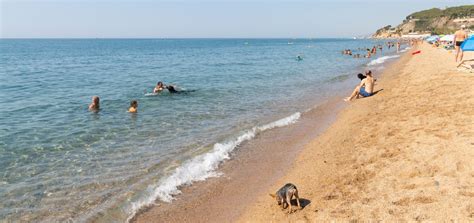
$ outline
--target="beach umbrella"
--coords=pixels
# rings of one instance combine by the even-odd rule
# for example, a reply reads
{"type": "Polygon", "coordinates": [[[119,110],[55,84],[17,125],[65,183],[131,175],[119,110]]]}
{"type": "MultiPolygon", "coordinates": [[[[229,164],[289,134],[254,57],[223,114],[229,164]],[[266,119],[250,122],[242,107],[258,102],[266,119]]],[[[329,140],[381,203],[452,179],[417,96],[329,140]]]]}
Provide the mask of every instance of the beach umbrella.
{"type": "Polygon", "coordinates": [[[449,42],[454,40],[454,35],[446,35],[442,37],[441,36],[440,41],[444,41],[449,42]]]}
{"type": "Polygon", "coordinates": [[[431,36],[425,40],[428,42],[434,42],[438,40],[439,40],[439,36],[435,35],[433,36],[431,36]]]}
{"type": "Polygon", "coordinates": [[[471,37],[464,41],[462,45],[461,44],[461,49],[464,51],[474,51],[474,36],[471,36],[471,37]]]}

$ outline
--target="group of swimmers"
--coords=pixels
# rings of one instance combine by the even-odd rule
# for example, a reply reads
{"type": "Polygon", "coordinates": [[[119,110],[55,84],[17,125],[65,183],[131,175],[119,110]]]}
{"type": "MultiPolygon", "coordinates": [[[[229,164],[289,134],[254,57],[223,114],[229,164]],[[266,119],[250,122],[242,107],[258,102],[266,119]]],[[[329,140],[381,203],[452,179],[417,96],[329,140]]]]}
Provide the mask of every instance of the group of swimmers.
{"type": "MultiPolygon", "coordinates": [[[[383,45],[381,44],[377,44],[379,45],[374,45],[373,47],[364,49],[363,48],[359,48],[356,50],[355,51],[365,51],[365,54],[355,53],[353,53],[353,50],[349,49],[346,49],[342,51],[342,54],[351,56],[354,58],[370,58],[377,53],[378,49],[381,52],[383,49],[383,45]]],[[[397,47],[397,52],[399,52],[400,51],[401,41],[397,41],[396,43],[394,42],[387,42],[386,45],[388,48],[389,49],[392,47],[397,47]]]]}
{"type": "MultiPolygon", "coordinates": [[[[171,85],[164,85],[163,82],[159,81],[153,90],[153,93],[158,94],[156,93],[161,93],[162,91],[166,89],[171,93],[178,93],[175,86],[171,85]]],[[[92,98],[92,102],[88,105],[88,110],[94,112],[98,112],[100,109],[100,100],[99,96],[93,96],[92,98]]],[[[129,114],[130,113],[137,113],[138,111],[138,101],[136,100],[132,100],[128,109],[129,114]]]]}

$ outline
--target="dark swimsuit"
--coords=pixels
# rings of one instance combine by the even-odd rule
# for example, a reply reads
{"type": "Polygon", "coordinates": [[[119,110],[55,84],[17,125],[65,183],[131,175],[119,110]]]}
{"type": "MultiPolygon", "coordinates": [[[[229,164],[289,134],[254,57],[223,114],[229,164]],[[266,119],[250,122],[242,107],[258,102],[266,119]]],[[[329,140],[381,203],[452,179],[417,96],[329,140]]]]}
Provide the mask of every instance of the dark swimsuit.
{"type": "Polygon", "coordinates": [[[464,41],[456,41],[456,46],[461,46],[464,41]]]}

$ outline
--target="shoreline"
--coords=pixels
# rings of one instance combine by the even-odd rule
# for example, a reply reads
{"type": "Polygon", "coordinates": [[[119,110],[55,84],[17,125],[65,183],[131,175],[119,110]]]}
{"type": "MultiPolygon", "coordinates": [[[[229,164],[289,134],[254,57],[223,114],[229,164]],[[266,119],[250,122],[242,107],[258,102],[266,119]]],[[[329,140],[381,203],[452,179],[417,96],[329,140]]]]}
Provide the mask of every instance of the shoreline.
{"type": "MultiPolygon", "coordinates": [[[[180,187],[181,192],[170,204],[158,201],[155,205],[145,208],[136,213],[130,222],[152,222],[157,220],[165,222],[210,222],[233,221],[238,220],[249,203],[255,202],[255,196],[262,193],[267,194],[267,189],[275,182],[286,174],[306,145],[325,132],[336,120],[338,115],[348,105],[341,99],[353,89],[347,89],[347,92],[337,93],[322,103],[306,112],[302,112],[301,118],[294,124],[270,130],[260,133],[254,138],[241,144],[232,153],[232,158],[220,165],[218,171],[222,176],[209,178],[204,181],[195,182],[191,185],[180,187]],[[255,174],[255,170],[260,171],[255,174]]],[[[386,61],[385,65],[389,67],[399,59],[392,61],[386,61]]],[[[383,79],[383,72],[376,76],[383,79]]]]}
{"type": "Polygon", "coordinates": [[[334,97],[303,113],[298,121],[294,124],[269,130],[259,134],[254,138],[241,144],[232,153],[232,158],[220,165],[218,171],[222,176],[208,178],[204,181],[198,181],[179,189],[183,192],[176,196],[172,203],[157,202],[157,204],[141,210],[129,222],[155,222],[157,218],[161,222],[205,222],[236,221],[245,209],[248,204],[253,202],[256,194],[262,193],[278,179],[282,177],[304,147],[308,143],[323,132],[336,118],[334,111],[341,111],[345,105],[339,97],[334,97]]]}
{"type": "Polygon", "coordinates": [[[331,221],[335,220],[350,221],[356,220],[369,221],[375,220],[402,221],[474,221],[474,166],[472,162],[474,155],[474,144],[473,117],[474,91],[471,85],[474,80],[474,76],[457,71],[451,53],[423,43],[404,54],[401,58],[386,69],[375,87],[385,89],[373,97],[356,100],[339,114],[335,123],[321,135],[306,146],[295,161],[295,166],[268,189],[268,193],[278,190],[284,184],[290,182],[298,186],[300,199],[304,202],[303,209],[289,215],[278,207],[275,201],[265,194],[261,194],[256,202],[248,207],[237,222],[268,222],[331,221]],[[421,54],[412,55],[408,52],[421,49],[421,54]]]}

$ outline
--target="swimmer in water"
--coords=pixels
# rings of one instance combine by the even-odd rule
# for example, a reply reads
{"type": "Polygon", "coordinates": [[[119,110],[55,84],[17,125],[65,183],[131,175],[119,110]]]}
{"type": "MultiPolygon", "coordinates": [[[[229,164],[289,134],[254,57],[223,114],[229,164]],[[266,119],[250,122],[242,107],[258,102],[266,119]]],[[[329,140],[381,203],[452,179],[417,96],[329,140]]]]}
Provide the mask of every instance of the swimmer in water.
{"type": "Polygon", "coordinates": [[[100,100],[98,96],[93,96],[92,98],[92,102],[89,106],[88,108],[90,112],[91,111],[98,112],[100,108],[100,100]]]}
{"type": "Polygon", "coordinates": [[[130,102],[130,106],[128,110],[129,113],[137,113],[138,102],[135,100],[134,100],[130,102]]]}
{"type": "Polygon", "coordinates": [[[155,87],[153,91],[153,93],[159,93],[165,88],[162,82],[160,80],[155,87]]]}

